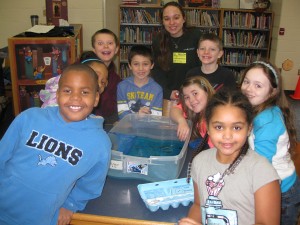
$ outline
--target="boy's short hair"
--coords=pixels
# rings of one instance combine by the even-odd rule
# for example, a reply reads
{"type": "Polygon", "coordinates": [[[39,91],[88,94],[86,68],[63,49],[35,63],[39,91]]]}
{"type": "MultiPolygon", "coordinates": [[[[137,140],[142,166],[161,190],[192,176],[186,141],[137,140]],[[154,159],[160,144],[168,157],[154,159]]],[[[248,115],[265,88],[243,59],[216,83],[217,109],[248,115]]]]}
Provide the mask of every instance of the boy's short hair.
{"type": "Polygon", "coordinates": [[[129,52],[128,57],[128,63],[131,64],[132,58],[137,55],[139,55],[149,58],[149,59],[151,62],[152,65],[154,61],[153,60],[153,56],[151,48],[147,47],[143,45],[134,45],[136,46],[132,46],[129,52]]]}
{"type": "Polygon", "coordinates": [[[72,64],[66,67],[63,71],[59,80],[58,86],[58,90],[60,87],[62,82],[65,75],[66,74],[69,72],[74,71],[80,71],[88,73],[92,78],[94,81],[96,91],[99,91],[98,80],[98,76],[94,70],[90,67],[88,65],[76,63],[77,64],[72,64]]]}
{"type": "Polygon", "coordinates": [[[97,31],[92,35],[91,40],[92,47],[95,48],[95,41],[96,35],[101,34],[108,34],[112,36],[113,36],[115,42],[117,46],[119,45],[119,41],[118,38],[114,32],[108,29],[104,28],[102,29],[101,29],[97,31]]]}
{"type": "Polygon", "coordinates": [[[216,34],[212,33],[205,33],[203,34],[202,34],[198,42],[198,47],[199,47],[202,41],[208,40],[214,42],[218,45],[220,50],[223,50],[223,45],[222,41],[216,34]]]}

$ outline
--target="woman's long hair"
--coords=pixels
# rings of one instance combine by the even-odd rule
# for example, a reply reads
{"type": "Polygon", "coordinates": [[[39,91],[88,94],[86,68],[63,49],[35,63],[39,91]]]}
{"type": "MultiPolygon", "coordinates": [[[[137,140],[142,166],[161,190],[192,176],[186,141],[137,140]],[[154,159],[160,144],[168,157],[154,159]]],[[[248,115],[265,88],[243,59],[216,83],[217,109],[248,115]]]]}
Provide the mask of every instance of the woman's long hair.
{"type": "MultiPolygon", "coordinates": [[[[160,39],[159,45],[159,49],[160,51],[157,57],[157,61],[159,65],[162,70],[166,71],[170,70],[171,60],[172,56],[171,55],[170,46],[169,48],[171,41],[171,37],[170,35],[162,25],[162,29],[158,35],[159,35],[159,41],[160,39]]],[[[171,1],[173,2],[169,2],[163,6],[161,13],[161,23],[163,23],[163,15],[164,11],[168,6],[172,6],[177,7],[180,11],[182,15],[182,16],[185,20],[185,13],[182,7],[179,3],[175,2],[171,1]]],[[[184,23],[183,26],[183,32],[185,32],[186,28],[186,23],[184,23]]]]}

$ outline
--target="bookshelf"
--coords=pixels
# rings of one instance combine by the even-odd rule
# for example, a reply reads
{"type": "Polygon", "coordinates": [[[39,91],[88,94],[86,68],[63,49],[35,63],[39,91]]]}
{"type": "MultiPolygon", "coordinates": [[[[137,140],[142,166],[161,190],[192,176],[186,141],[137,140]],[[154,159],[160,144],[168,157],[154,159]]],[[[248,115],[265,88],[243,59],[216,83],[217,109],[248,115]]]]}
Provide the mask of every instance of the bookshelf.
{"type": "Polygon", "coordinates": [[[74,24],[74,36],[62,37],[26,37],[23,33],[15,36],[8,39],[8,45],[11,74],[14,112],[16,117],[21,111],[34,106],[39,107],[42,103],[39,97],[39,90],[44,89],[46,81],[49,79],[60,74],[63,69],[68,65],[77,61],[82,51],[82,25],[78,24],[74,24]]]}
{"type": "Polygon", "coordinates": [[[136,6],[120,5],[119,17],[120,25],[119,29],[120,45],[120,55],[119,59],[120,73],[121,78],[126,78],[129,74],[129,70],[127,64],[127,56],[131,46],[141,44],[151,46],[152,42],[152,38],[161,28],[160,15],[160,11],[161,7],[157,6],[136,6]]]}
{"type": "MultiPolygon", "coordinates": [[[[273,12],[269,11],[262,12],[258,12],[254,10],[214,8],[188,7],[184,7],[186,15],[187,27],[196,27],[203,32],[213,32],[218,35],[222,39],[224,46],[224,54],[220,62],[221,65],[229,68],[236,74],[237,81],[239,79],[239,75],[242,70],[253,61],[263,58],[268,59],[270,54],[273,19],[273,12]]],[[[127,55],[132,45],[139,44],[143,44],[151,46],[152,38],[161,28],[160,13],[162,7],[158,6],[120,5],[120,24],[119,28],[120,40],[120,50],[119,65],[121,78],[126,78],[129,74],[127,63],[127,55]]]]}
{"type": "Polygon", "coordinates": [[[184,8],[186,16],[186,19],[187,27],[196,27],[200,29],[204,32],[213,32],[217,34],[219,33],[220,21],[220,11],[219,9],[215,9],[203,8],[205,9],[197,8],[193,8],[189,7],[191,8],[184,8]]]}
{"type": "Polygon", "coordinates": [[[224,9],[222,12],[222,25],[220,28],[222,33],[221,37],[224,45],[224,54],[221,60],[221,65],[232,69],[236,76],[237,81],[239,81],[239,75],[245,67],[254,61],[262,59],[269,59],[271,45],[271,41],[273,22],[273,14],[271,11],[261,12],[257,12],[253,10],[224,9]]]}

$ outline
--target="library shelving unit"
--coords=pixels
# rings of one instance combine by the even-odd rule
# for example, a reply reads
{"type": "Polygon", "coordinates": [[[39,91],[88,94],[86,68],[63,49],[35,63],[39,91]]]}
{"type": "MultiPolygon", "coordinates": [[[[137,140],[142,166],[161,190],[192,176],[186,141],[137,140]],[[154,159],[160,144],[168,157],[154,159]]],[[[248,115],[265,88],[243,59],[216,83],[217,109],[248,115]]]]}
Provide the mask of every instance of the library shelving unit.
{"type": "Polygon", "coordinates": [[[239,81],[239,75],[244,68],[254,61],[262,59],[269,59],[271,45],[271,41],[273,22],[273,15],[272,11],[258,12],[254,10],[247,10],[225,9],[222,12],[222,26],[220,27],[222,35],[221,36],[224,46],[224,54],[221,60],[221,65],[230,68],[235,72],[237,81],[239,81]]]}
{"type": "Polygon", "coordinates": [[[8,39],[8,47],[12,84],[13,104],[15,117],[22,111],[28,108],[36,106],[39,107],[42,103],[39,97],[39,91],[45,87],[47,80],[60,74],[63,69],[68,65],[77,61],[82,51],[82,25],[78,24],[73,24],[74,30],[74,36],[60,37],[26,37],[24,33],[15,36],[8,39]]]}
{"type": "MultiPolygon", "coordinates": [[[[258,12],[254,10],[215,8],[189,7],[184,7],[186,15],[187,27],[196,27],[204,32],[213,32],[219,36],[223,42],[224,46],[224,55],[220,61],[221,65],[230,68],[236,75],[238,81],[239,75],[242,70],[253,61],[261,59],[268,59],[270,54],[273,22],[273,11],[258,12]]],[[[138,44],[142,44],[151,46],[152,38],[161,28],[160,14],[162,6],[120,5],[120,58],[119,65],[121,78],[126,78],[129,74],[127,63],[127,56],[131,46],[138,44]]]]}
{"type": "Polygon", "coordinates": [[[218,35],[219,35],[220,21],[221,12],[220,9],[214,8],[203,8],[185,7],[184,9],[186,16],[186,23],[187,27],[196,27],[202,31],[203,32],[212,32],[218,35]]]}
{"type": "MultiPolygon", "coordinates": [[[[127,57],[131,46],[138,44],[142,44],[146,45],[151,46],[152,42],[152,38],[161,28],[160,14],[162,6],[120,5],[120,25],[119,29],[120,45],[120,61],[119,65],[121,78],[126,78],[129,74],[127,63],[127,57]]],[[[187,26],[197,27],[205,32],[213,32],[219,35],[220,23],[220,15],[221,17],[220,9],[202,8],[204,9],[198,8],[188,7],[184,9],[186,14],[187,26]]]]}
{"type": "Polygon", "coordinates": [[[161,27],[160,17],[159,13],[160,13],[161,6],[135,6],[121,5],[120,8],[119,18],[120,24],[119,30],[120,44],[120,61],[119,65],[120,73],[121,78],[126,78],[129,74],[127,63],[127,56],[131,46],[141,44],[151,46],[152,42],[152,38],[155,33],[159,31],[161,27]]]}

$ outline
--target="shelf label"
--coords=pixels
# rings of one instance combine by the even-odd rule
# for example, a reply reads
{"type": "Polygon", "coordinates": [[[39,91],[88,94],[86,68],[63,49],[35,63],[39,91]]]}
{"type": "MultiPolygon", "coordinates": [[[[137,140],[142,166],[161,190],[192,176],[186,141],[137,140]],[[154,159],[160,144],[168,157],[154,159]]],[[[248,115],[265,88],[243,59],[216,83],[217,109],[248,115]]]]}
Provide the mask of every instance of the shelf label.
{"type": "Polygon", "coordinates": [[[123,165],[122,161],[112,160],[111,159],[110,165],[110,169],[118,170],[122,170],[123,169],[123,165]]]}

